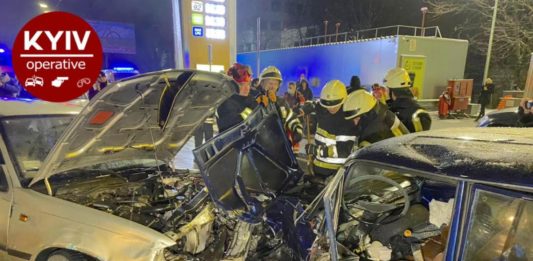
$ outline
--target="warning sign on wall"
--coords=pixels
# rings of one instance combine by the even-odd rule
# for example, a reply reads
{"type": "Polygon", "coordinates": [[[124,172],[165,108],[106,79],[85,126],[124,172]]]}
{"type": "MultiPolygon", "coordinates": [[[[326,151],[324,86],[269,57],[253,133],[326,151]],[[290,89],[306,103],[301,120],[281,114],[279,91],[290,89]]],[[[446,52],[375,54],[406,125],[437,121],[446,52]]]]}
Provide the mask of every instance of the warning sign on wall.
{"type": "Polygon", "coordinates": [[[402,56],[401,63],[402,67],[409,72],[410,77],[413,82],[413,93],[415,97],[419,98],[423,96],[423,92],[425,75],[425,71],[426,57],[424,56],[402,56]]]}

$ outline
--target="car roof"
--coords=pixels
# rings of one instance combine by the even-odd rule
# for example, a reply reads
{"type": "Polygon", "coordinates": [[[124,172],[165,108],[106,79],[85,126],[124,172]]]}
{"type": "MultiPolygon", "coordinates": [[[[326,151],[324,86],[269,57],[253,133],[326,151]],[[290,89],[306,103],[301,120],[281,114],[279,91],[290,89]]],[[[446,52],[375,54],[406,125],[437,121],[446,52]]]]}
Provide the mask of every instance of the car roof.
{"type": "Polygon", "coordinates": [[[54,115],[77,114],[80,112],[84,105],[88,102],[84,100],[76,100],[63,103],[55,103],[42,101],[40,100],[24,99],[2,98],[0,101],[0,117],[24,116],[41,115],[54,115]]]}
{"type": "Polygon", "coordinates": [[[533,188],[533,130],[525,128],[455,128],[421,132],[390,139],[376,143],[355,153],[352,158],[371,161],[455,178],[498,184],[505,186],[511,185],[525,187],[529,189],[533,188]]]}

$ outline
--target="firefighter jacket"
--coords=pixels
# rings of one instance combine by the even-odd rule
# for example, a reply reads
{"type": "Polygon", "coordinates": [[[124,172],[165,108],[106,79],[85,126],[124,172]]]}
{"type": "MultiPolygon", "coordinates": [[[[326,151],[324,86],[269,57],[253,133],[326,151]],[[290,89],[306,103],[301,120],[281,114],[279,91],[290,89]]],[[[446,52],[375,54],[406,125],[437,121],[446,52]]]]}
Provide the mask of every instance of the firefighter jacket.
{"type": "Polygon", "coordinates": [[[216,113],[217,124],[219,129],[219,133],[220,133],[240,123],[249,116],[257,105],[257,103],[253,97],[249,96],[242,96],[238,94],[234,94],[220,105],[217,110],[216,113]]]}
{"type": "Polygon", "coordinates": [[[282,119],[283,124],[284,128],[289,135],[290,140],[293,144],[299,142],[303,136],[303,126],[297,115],[284,99],[283,97],[277,97],[275,104],[282,119]]]}
{"type": "Polygon", "coordinates": [[[403,135],[409,133],[408,129],[405,126],[394,113],[388,110],[386,105],[378,102],[372,110],[362,116],[357,128],[358,139],[357,143],[359,148],[364,147],[376,142],[389,138],[403,135]]]}
{"type": "Polygon", "coordinates": [[[327,176],[332,175],[343,165],[350,154],[356,142],[356,129],[351,120],[346,120],[341,108],[337,113],[332,114],[325,108],[315,101],[307,101],[302,108],[305,114],[316,113],[317,127],[315,135],[315,143],[320,151],[316,153],[313,162],[313,168],[316,175],[327,176]]]}
{"type": "Polygon", "coordinates": [[[411,132],[418,132],[422,131],[429,130],[431,126],[431,118],[427,111],[424,110],[415,100],[411,98],[402,97],[392,101],[389,105],[389,109],[396,114],[396,115],[400,120],[407,128],[411,132]]]}

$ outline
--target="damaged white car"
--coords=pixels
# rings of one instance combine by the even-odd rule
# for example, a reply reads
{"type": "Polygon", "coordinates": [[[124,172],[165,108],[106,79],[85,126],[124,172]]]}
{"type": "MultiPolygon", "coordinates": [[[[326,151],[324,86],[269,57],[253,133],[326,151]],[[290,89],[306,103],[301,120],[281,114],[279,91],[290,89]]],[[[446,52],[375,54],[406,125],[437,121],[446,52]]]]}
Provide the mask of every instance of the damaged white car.
{"type": "Polygon", "coordinates": [[[151,73],[113,83],[88,104],[75,119],[63,115],[65,111],[52,113],[43,120],[30,117],[40,108],[19,106],[17,115],[1,115],[0,159],[1,207],[3,216],[0,220],[0,259],[21,260],[170,260],[239,258],[248,246],[233,239],[232,235],[238,231],[239,221],[215,210],[204,187],[202,178],[197,172],[173,169],[170,163],[198,125],[202,123],[223,100],[236,92],[237,86],[231,79],[221,74],[175,70],[151,73]],[[172,115],[162,127],[159,116],[162,92],[173,93],[168,113],[172,115]],[[50,153],[46,155],[66,127],[63,135],[50,153]]]}

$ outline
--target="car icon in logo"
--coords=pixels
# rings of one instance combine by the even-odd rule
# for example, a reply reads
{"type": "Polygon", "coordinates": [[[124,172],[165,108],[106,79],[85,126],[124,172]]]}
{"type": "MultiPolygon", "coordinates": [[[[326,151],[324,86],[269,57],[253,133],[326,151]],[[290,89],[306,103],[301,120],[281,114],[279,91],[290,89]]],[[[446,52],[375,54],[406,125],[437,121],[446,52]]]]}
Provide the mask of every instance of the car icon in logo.
{"type": "Polygon", "coordinates": [[[33,76],[32,78],[27,78],[25,82],[25,86],[44,86],[44,81],[42,77],[33,76]]]}

